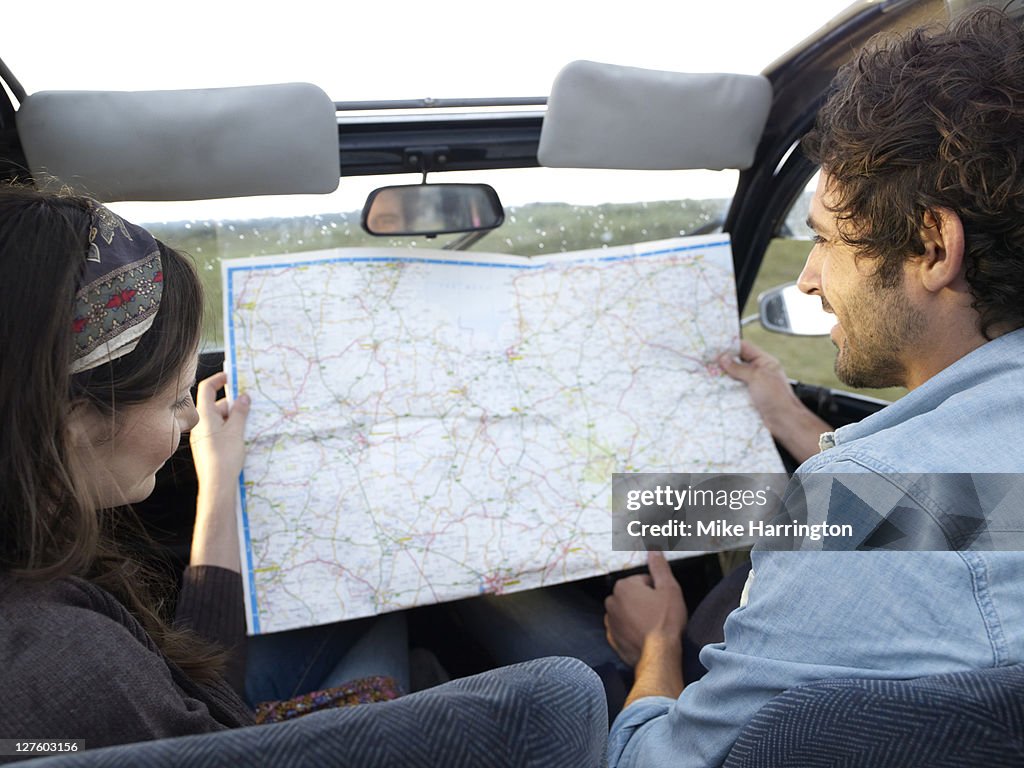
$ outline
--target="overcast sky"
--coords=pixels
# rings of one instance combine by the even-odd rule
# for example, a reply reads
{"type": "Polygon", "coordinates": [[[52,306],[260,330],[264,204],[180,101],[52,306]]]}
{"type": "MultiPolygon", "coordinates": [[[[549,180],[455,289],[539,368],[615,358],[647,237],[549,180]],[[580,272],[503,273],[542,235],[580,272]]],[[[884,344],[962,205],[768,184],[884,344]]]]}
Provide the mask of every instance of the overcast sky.
{"type": "Polygon", "coordinates": [[[159,2],[132,0],[53,0],[45,3],[11,2],[4,10],[5,33],[0,54],[30,92],[47,89],[138,89],[206,87],[293,81],[316,82],[336,100],[465,96],[545,95],[556,72],[566,62],[581,58],[656,69],[755,73],[849,5],[849,0],[628,0],[619,7],[575,0],[516,0],[497,3],[478,0],[427,0],[372,3],[322,0],[285,0],[273,3],[202,0],[159,2]]]}

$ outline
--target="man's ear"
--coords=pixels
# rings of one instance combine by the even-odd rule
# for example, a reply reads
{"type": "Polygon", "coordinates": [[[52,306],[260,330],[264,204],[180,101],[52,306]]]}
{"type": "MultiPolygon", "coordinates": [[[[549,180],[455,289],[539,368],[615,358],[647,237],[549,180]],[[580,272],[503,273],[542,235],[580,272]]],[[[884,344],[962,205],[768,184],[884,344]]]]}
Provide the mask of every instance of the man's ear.
{"type": "Polygon", "coordinates": [[[963,262],[965,242],[962,220],[952,209],[939,207],[926,211],[924,218],[924,228],[920,231],[926,253],[914,260],[917,265],[921,285],[927,290],[934,293],[946,288],[952,287],[963,278],[963,262]]]}

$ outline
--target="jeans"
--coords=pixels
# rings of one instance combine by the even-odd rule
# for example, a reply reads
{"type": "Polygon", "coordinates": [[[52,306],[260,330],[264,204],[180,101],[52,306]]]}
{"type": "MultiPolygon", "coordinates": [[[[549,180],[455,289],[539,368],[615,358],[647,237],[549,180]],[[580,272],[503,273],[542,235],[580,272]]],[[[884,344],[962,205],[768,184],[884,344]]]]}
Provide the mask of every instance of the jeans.
{"type": "Polygon", "coordinates": [[[312,691],[334,687],[361,677],[388,675],[394,678],[405,692],[409,691],[408,641],[405,617],[401,612],[387,615],[252,637],[247,640],[246,696],[249,704],[255,707],[259,702],[287,699],[312,691]]]}

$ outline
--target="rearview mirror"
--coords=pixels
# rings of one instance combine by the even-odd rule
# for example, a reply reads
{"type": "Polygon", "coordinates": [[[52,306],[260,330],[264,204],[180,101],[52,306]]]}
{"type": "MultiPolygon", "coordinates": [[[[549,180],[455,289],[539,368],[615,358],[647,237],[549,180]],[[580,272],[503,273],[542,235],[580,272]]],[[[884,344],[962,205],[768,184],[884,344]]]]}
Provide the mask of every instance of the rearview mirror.
{"type": "Polygon", "coordinates": [[[760,320],[763,326],[768,330],[791,335],[806,336],[815,336],[828,335],[836,322],[835,315],[824,311],[819,298],[801,292],[795,283],[774,288],[759,295],[758,299],[760,320]]]}
{"type": "Polygon", "coordinates": [[[498,227],[504,221],[504,213],[496,192],[491,186],[483,184],[419,184],[385,187],[374,190],[369,196],[362,212],[361,222],[364,230],[373,235],[383,236],[400,235],[419,235],[432,236],[440,234],[485,231],[498,227]]]}

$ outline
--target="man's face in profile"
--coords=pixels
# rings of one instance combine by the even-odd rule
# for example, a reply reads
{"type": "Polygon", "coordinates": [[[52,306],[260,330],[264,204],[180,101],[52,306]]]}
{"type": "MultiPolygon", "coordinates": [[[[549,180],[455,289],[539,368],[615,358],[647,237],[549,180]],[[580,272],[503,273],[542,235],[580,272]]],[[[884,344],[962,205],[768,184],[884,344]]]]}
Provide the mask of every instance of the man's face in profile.
{"type": "Polygon", "coordinates": [[[843,241],[839,229],[860,226],[856,221],[840,220],[834,210],[836,195],[831,178],[823,171],[811,202],[808,224],[815,234],[814,244],[798,282],[801,291],[821,298],[824,310],[835,314],[838,322],[829,333],[838,350],[834,369],[839,380],[853,387],[906,386],[906,356],[924,333],[924,318],[910,301],[902,271],[897,285],[886,287],[876,275],[877,264],[875,257],[859,255],[855,248],[843,241]]]}

